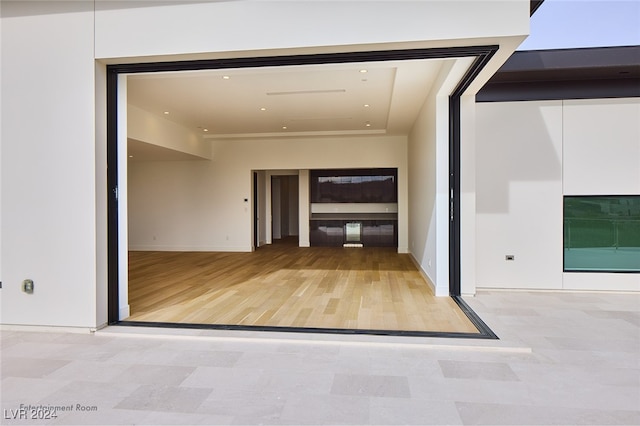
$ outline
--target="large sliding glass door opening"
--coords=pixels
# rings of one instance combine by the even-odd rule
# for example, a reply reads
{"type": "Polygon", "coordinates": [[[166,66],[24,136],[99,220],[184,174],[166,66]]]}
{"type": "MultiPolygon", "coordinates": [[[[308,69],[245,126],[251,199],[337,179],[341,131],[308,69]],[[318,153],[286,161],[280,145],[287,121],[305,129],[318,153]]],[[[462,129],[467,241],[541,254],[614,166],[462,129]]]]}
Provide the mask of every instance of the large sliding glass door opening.
{"type": "MultiPolygon", "coordinates": [[[[109,314],[111,323],[135,322],[229,328],[256,327],[313,331],[460,336],[465,337],[495,337],[478,318],[469,313],[461,299],[442,298],[444,311],[462,325],[459,329],[437,330],[432,326],[401,325],[401,321],[385,319],[384,307],[399,298],[395,284],[402,275],[407,293],[395,319],[430,311],[429,301],[420,303],[420,290],[431,291],[408,254],[398,252],[398,220],[393,201],[370,202],[382,211],[337,212],[359,217],[322,217],[336,212],[324,212],[321,203],[308,202],[308,217],[297,219],[307,221],[310,246],[317,245],[318,222],[340,220],[341,251],[323,247],[270,247],[250,252],[261,245],[261,229],[270,228],[254,204],[261,201],[255,187],[261,176],[249,165],[245,186],[231,202],[215,205],[221,221],[216,227],[208,228],[204,222],[191,222],[163,228],[166,234],[162,237],[150,232],[143,236],[153,242],[165,237],[177,241],[191,232],[190,244],[148,245],[155,250],[131,250],[127,261],[123,262],[122,236],[133,229],[123,230],[118,197],[124,193],[118,189],[122,182],[122,148],[122,117],[127,116],[118,100],[120,78],[145,73],[157,76],[164,72],[195,72],[215,69],[222,81],[233,70],[242,71],[238,75],[269,67],[283,70],[289,66],[319,66],[353,63],[352,67],[408,61],[430,61],[461,57],[477,57],[454,96],[459,96],[496,48],[491,46],[447,49],[422,49],[382,52],[237,59],[165,63],[113,65],[108,67],[109,184],[113,194],[109,201],[109,314]],[[280,305],[256,307],[250,296],[258,294],[257,288],[276,289],[292,283],[297,284],[288,291],[296,307],[275,294],[262,294],[258,300],[281,301],[280,305]],[[223,312],[221,303],[226,297],[224,287],[246,285],[244,296],[231,305],[243,307],[239,312],[223,312]],[[122,286],[126,286],[132,310],[130,317],[122,318],[122,286]],[[354,309],[347,304],[345,295],[353,296],[361,308],[359,312],[364,320],[359,323],[352,318],[354,309]],[[202,292],[205,283],[212,282],[212,276],[219,294],[214,297],[210,291],[202,292]],[[193,241],[205,241],[208,232],[218,246],[194,245],[193,241]],[[340,311],[345,321],[332,322],[329,317],[337,318],[340,311]],[[123,282],[123,267],[128,271],[128,282],[123,282]],[[324,296],[315,301],[312,296],[324,292],[324,296]],[[322,316],[312,308],[323,306],[322,316]],[[236,220],[245,224],[240,227],[232,224],[236,220]],[[205,306],[204,300],[213,301],[212,306],[205,306]],[[308,296],[308,305],[299,302],[308,296]],[[182,261],[193,267],[184,269],[182,261]],[[187,308],[176,314],[179,306],[187,308]],[[168,268],[174,268],[174,272],[168,275],[168,268]],[[155,314],[148,315],[154,305],[155,314]]],[[[137,191],[147,197],[166,200],[165,213],[176,210],[185,217],[197,217],[198,212],[209,207],[205,190],[193,193],[193,188],[203,188],[208,180],[232,181],[233,166],[201,153],[183,151],[179,160],[154,160],[155,164],[138,164],[126,174],[129,183],[144,176],[155,180],[157,191],[137,191]],[[172,202],[171,193],[178,194],[192,204],[172,202]],[[166,167],[157,165],[162,161],[171,162],[166,167]]],[[[451,295],[459,296],[459,275],[455,271],[459,248],[458,216],[452,215],[450,241],[451,295]]],[[[453,98],[451,139],[452,205],[459,202],[455,145],[459,136],[459,122],[456,132],[456,104],[453,98]]],[[[222,151],[233,146],[234,141],[227,136],[210,139],[211,144],[222,151]]],[[[369,175],[373,187],[387,184],[385,180],[375,181],[376,171],[369,175]]],[[[278,140],[306,136],[293,133],[278,136],[278,140]]],[[[314,198],[312,188],[299,188],[299,192],[314,198]]],[[[290,93],[274,91],[270,96],[296,96],[290,93]]],[[[179,147],[164,146],[163,150],[180,151],[179,147]]],[[[329,179],[333,194],[338,192],[333,181],[329,179]]],[[[325,89],[313,95],[323,95],[332,90],[325,89]]],[[[142,223],[153,224],[152,217],[142,223]]],[[[272,239],[276,232],[271,225],[272,239]]],[[[162,111],[169,117],[172,111],[162,111]]]]}

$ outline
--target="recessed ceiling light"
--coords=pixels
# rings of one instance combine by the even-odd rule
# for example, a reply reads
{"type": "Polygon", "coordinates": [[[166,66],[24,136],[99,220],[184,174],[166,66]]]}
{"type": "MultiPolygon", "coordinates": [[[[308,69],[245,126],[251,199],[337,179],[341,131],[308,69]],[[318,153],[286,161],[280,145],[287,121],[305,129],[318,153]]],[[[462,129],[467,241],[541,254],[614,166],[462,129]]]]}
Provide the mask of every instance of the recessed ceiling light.
{"type": "Polygon", "coordinates": [[[366,124],[366,127],[370,127],[371,126],[370,122],[366,122],[365,126],[366,124]]]}
{"type": "Polygon", "coordinates": [[[164,111],[165,116],[166,115],[169,115],[169,111],[164,111]]]}
{"type": "Polygon", "coordinates": [[[281,126],[283,127],[281,128],[286,130],[287,128],[287,126],[281,126]]]}
{"type": "Polygon", "coordinates": [[[365,69],[360,69],[359,72],[362,73],[366,73],[369,71],[365,69]]]}
{"type": "Polygon", "coordinates": [[[133,158],[134,156],[133,155],[129,155],[129,158],[133,158]]]}
{"type": "Polygon", "coordinates": [[[366,108],[371,107],[369,106],[371,105],[367,104],[362,105],[366,108]]]}
{"type": "Polygon", "coordinates": [[[263,107],[259,109],[262,111],[266,111],[266,109],[267,108],[263,107]]]}
{"type": "Polygon", "coordinates": [[[208,132],[208,129],[206,128],[203,129],[204,132],[208,132]]]}
{"type": "Polygon", "coordinates": [[[225,74],[222,78],[226,80],[230,79],[230,76],[226,75],[225,74]]]}

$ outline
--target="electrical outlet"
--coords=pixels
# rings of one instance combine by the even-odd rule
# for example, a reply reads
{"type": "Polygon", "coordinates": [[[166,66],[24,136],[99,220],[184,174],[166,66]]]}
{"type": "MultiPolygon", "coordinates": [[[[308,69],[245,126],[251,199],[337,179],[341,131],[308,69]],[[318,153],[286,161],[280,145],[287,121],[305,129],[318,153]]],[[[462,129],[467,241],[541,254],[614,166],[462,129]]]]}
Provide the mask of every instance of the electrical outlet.
{"type": "Polygon", "coordinates": [[[29,294],[33,294],[34,290],[34,284],[33,280],[29,279],[25,279],[22,284],[22,289],[25,293],[29,294]]]}
{"type": "Polygon", "coordinates": [[[515,260],[515,256],[513,255],[505,255],[505,260],[508,261],[513,261],[515,260]]]}

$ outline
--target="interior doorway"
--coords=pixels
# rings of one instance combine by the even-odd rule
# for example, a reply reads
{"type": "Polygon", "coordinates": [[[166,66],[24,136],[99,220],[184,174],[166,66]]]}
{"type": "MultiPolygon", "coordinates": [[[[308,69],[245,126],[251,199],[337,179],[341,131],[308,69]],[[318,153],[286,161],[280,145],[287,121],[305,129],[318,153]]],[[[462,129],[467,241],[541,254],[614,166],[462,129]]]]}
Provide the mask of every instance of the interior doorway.
{"type": "Polygon", "coordinates": [[[284,239],[290,240],[299,237],[299,184],[297,175],[271,175],[271,204],[272,226],[272,237],[274,243],[284,239]]]}
{"type": "Polygon", "coordinates": [[[259,195],[259,183],[258,172],[254,171],[252,174],[252,178],[253,210],[253,250],[256,250],[260,245],[260,222],[259,205],[261,198],[259,195]]]}

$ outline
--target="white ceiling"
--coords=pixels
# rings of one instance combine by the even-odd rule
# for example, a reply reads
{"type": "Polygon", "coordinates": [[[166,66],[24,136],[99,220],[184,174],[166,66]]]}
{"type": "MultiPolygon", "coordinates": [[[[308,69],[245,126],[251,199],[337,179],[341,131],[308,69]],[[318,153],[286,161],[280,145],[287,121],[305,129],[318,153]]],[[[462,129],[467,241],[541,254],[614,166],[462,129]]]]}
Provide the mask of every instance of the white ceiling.
{"type": "MultiPolygon", "coordinates": [[[[255,68],[140,74],[128,75],[128,103],[182,125],[199,133],[205,138],[274,137],[298,135],[385,134],[391,135],[408,134],[437,74],[446,60],[421,60],[255,68]]],[[[145,156],[152,155],[152,148],[147,147],[145,156]]],[[[139,152],[146,147],[132,146],[139,152]]],[[[158,155],[167,156],[166,152],[158,155]]]]}

